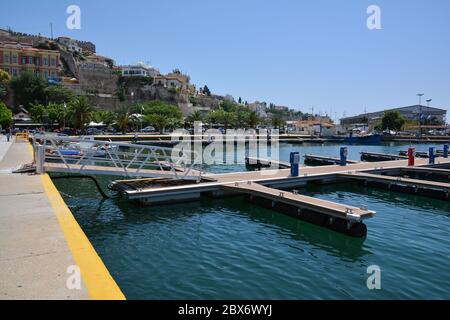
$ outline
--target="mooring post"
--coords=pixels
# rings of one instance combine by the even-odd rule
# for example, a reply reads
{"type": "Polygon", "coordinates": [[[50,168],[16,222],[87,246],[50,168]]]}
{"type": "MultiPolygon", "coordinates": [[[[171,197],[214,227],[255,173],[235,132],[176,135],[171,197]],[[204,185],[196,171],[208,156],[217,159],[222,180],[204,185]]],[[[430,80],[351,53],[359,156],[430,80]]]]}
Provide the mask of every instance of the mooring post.
{"type": "Polygon", "coordinates": [[[448,158],[449,152],[449,145],[447,144],[445,144],[443,148],[443,156],[444,158],[448,158]]]}
{"type": "Polygon", "coordinates": [[[435,164],[435,147],[430,147],[429,150],[429,164],[435,164]]]}
{"type": "Polygon", "coordinates": [[[298,177],[299,175],[299,168],[300,156],[299,152],[291,152],[290,155],[291,174],[292,177],[298,177]]]}
{"type": "Polygon", "coordinates": [[[36,150],[36,157],[35,155],[36,161],[36,173],[39,174],[43,174],[44,172],[45,153],[45,146],[43,145],[37,145],[36,150]]]}
{"type": "Polygon", "coordinates": [[[408,166],[414,166],[415,164],[415,148],[410,147],[409,149],[408,147],[408,166]]]}
{"type": "Polygon", "coordinates": [[[346,147],[341,147],[340,150],[340,165],[342,166],[346,166],[347,164],[348,148],[346,147]]]}

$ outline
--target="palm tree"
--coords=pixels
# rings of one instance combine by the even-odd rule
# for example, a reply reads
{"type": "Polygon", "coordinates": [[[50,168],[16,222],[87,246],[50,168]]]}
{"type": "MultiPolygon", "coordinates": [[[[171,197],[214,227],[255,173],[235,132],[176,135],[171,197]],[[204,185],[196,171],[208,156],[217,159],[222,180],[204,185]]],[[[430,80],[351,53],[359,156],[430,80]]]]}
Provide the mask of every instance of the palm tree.
{"type": "Polygon", "coordinates": [[[81,96],[74,99],[70,102],[69,108],[73,123],[75,128],[79,129],[84,130],[85,124],[90,122],[92,118],[94,110],[87,100],[85,96],[81,96]]]}
{"type": "Polygon", "coordinates": [[[165,132],[165,128],[169,126],[169,125],[173,123],[173,121],[169,118],[163,115],[159,114],[150,114],[146,116],[147,121],[157,128],[160,134],[162,134],[165,132]]]}
{"type": "Polygon", "coordinates": [[[247,124],[249,127],[250,128],[255,128],[259,123],[260,125],[261,120],[256,111],[251,111],[248,115],[247,120],[247,124]]]}
{"type": "Polygon", "coordinates": [[[196,111],[188,115],[187,119],[186,117],[186,122],[193,127],[194,123],[199,121],[203,122],[204,118],[201,112],[200,111],[196,111]]]}
{"type": "Polygon", "coordinates": [[[278,129],[282,126],[284,126],[286,122],[281,118],[279,117],[274,117],[272,120],[272,125],[277,129],[278,129]]]}
{"type": "Polygon", "coordinates": [[[120,129],[123,134],[125,134],[127,131],[128,125],[131,119],[130,111],[129,108],[125,107],[117,111],[116,116],[116,123],[117,125],[120,129]]]}
{"type": "Polygon", "coordinates": [[[226,131],[230,123],[232,123],[234,118],[232,113],[226,111],[222,108],[214,110],[213,110],[210,115],[210,116],[215,123],[224,125],[224,130],[226,131]]]}

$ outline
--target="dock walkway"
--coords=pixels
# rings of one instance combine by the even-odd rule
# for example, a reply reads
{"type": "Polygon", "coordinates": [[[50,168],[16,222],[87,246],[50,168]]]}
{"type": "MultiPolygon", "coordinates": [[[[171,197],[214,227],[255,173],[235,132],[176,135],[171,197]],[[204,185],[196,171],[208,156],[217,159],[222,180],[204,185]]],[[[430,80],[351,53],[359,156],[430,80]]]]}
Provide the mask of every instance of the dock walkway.
{"type": "Polygon", "coordinates": [[[45,300],[90,299],[119,299],[124,297],[106,269],[51,182],[47,175],[12,174],[11,172],[19,167],[32,161],[31,146],[27,143],[13,143],[0,163],[0,197],[1,201],[0,220],[0,292],[1,299],[41,299],[45,300]],[[82,282],[80,289],[70,289],[66,286],[69,275],[67,271],[69,266],[80,266],[82,282]]]}
{"type": "MultiPolygon", "coordinates": [[[[80,290],[69,290],[66,286],[66,273],[68,266],[76,264],[65,241],[64,236],[47,198],[39,176],[20,175],[7,173],[0,175],[0,195],[2,206],[0,213],[0,250],[1,254],[0,263],[0,294],[2,299],[87,299],[88,295],[85,286],[80,290]]],[[[28,145],[24,143],[14,143],[8,152],[0,163],[0,169],[6,172],[17,169],[21,165],[31,162],[31,156],[28,145]]]]}
{"type": "Polygon", "coordinates": [[[240,183],[224,185],[223,189],[230,191],[247,194],[251,196],[259,196],[276,202],[280,202],[292,205],[301,209],[312,210],[324,214],[354,221],[360,221],[372,217],[376,212],[361,208],[359,208],[319,199],[292,192],[281,191],[279,190],[263,186],[259,184],[250,182],[248,183],[240,183]]]}
{"type": "Polygon", "coordinates": [[[338,176],[350,179],[363,181],[365,185],[376,184],[385,186],[389,189],[395,189],[395,187],[400,187],[406,191],[413,192],[411,193],[426,194],[432,197],[446,199],[450,199],[450,184],[448,183],[434,181],[413,179],[400,177],[366,173],[362,172],[351,172],[347,173],[340,173],[338,176]]]}

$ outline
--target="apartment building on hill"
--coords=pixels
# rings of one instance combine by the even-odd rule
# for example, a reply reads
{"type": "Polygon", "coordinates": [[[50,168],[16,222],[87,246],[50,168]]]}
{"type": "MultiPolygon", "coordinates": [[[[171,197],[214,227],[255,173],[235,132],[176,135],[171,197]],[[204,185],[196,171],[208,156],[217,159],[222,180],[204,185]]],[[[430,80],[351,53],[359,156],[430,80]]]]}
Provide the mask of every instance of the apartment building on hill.
{"type": "Polygon", "coordinates": [[[45,79],[50,79],[59,77],[60,73],[60,55],[59,51],[51,50],[36,49],[29,45],[20,43],[4,42],[0,42],[0,68],[4,70],[14,77],[19,75],[24,72],[29,71],[45,79]]]}

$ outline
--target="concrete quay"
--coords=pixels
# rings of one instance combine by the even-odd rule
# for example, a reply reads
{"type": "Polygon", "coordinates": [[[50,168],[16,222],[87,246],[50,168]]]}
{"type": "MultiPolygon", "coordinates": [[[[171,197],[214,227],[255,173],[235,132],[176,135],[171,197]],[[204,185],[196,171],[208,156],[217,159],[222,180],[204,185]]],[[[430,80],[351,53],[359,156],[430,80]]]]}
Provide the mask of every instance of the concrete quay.
{"type": "Polygon", "coordinates": [[[63,300],[100,299],[124,299],[124,296],[65,204],[48,175],[13,174],[11,172],[23,165],[33,162],[31,145],[25,142],[20,143],[1,141],[0,146],[0,254],[0,299],[10,300],[23,299],[63,300]],[[82,278],[76,276],[78,269],[82,278]],[[77,283],[81,284],[78,288],[77,283]]]}

